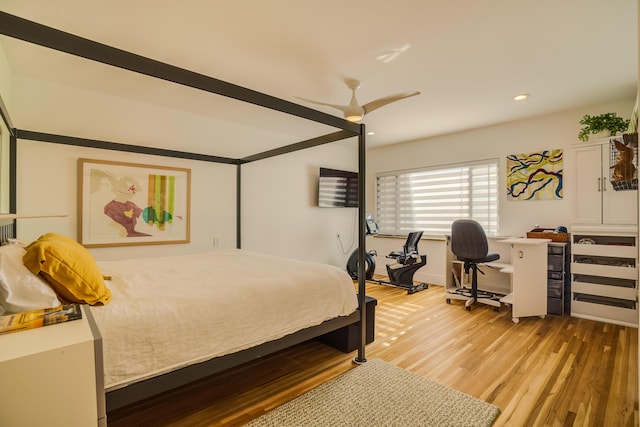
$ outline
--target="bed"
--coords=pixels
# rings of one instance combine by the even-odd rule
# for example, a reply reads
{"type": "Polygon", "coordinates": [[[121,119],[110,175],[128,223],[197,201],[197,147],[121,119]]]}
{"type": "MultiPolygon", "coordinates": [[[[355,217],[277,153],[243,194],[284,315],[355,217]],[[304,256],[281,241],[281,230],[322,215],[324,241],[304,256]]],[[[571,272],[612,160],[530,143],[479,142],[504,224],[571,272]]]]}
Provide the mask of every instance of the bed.
{"type": "MultiPolygon", "coordinates": [[[[285,329],[273,330],[242,343],[232,339],[225,348],[212,343],[200,351],[185,355],[184,360],[165,360],[136,372],[105,372],[106,405],[109,411],[287,347],[359,322],[359,346],[354,362],[365,362],[366,311],[365,306],[365,193],[365,127],[300,105],[89,40],[5,13],[0,11],[0,34],[126,70],[278,111],[331,127],[335,131],[306,140],[240,158],[231,158],[132,145],[65,135],[58,135],[14,127],[0,93],[0,115],[10,131],[10,156],[12,160],[10,210],[16,212],[15,162],[18,139],[137,153],[235,165],[237,169],[236,232],[236,251],[203,254],[198,256],[240,258],[240,273],[226,273],[230,282],[221,282],[225,293],[233,294],[239,300],[231,305],[242,316],[253,310],[267,309],[266,299],[270,292],[251,290],[238,283],[239,276],[268,275],[253,267],[267,259],[241,250],[241,190],[242,165],[303,149],[356,137],[359,157],[358,220],[359,235],[358,240],[359,273],[357,299],[350,277],[339,268],[322,266],[332,278],[326,286],[352,289],[344,292],[345,301],[337,304],[336,310],[323,312],[312,320],[299,314],[310,305],[320,306],[307,283],[301,288],[305,291],[288,304],[296,312],[286,320],[300,319],[300,323],[285,329]]],[[[115,330],[137,329],[152,318],[142,314],[135,320],[116,320],[120,325],[110,324],[113,311],[129,311],[117,303],[120,297],[130,293],[139,296],[132,301],[146,300],[149,306],[148,294],[138,295],[145,285],[128,281],[142,265],[134,261],[102,262],[99,267],[112,277],[113,303],[86,311],[102,339],[97,341],[96,358],[104,356],[106,369],[114,361],[111,346],[116,345],[111,332],[115,330]]],[[[157,302],[159,310],[166,314],[174,309],[164,304],[180,296],[162,294],[157,302]]],[[[175,270],[165,276],[168,282],[186,284],[184,271],[175,270]]],[[[285,283],[283,272],[297,270],[290,265],[269,276],[285,283]]],[[[16,220],[5,220],[8,235],[16,236],[16,220]]],[[[215,330],[224,329],[226,319],[210,319],[215,330]]],[[[146,260],[154,271],[159,268],[159,259],[146,260]]],[[[178,313],[174,323],[187,322],[183,311],[178,313]]],[[[200,340],[200,329],[191,333],[191,339],[200,340]]],[[[302,274],[317,277],[319,272],[314,270],[302,274]]],[[[285,262],[272,256],[270,262],[285,262]]],[[[202,305],[194,314],[206,311],[202,305]]],[[[190,284],[199,282],[192,276],[190,284]]],[[[241,319],[246,325],[252,321],[241,319]]],[[[153,277],[159,281],[160,273],[153,277]]],[[[166,261],[161,267],[172,264],[166,261]]]]}
{"type": "Polygon", "coordinates": [[[109,393],[146,379],[218,357],[246,350],[336,318],[347,318],[359,308],[353,282],[345,271],[329,265],[299,261],[238,250],[224,250],[220,249],[196,254],[102,262],[98,263],[100,269],[110,280],[106,281],[113,297],[107,305],[91,307],[91,312],[102,335],[105,389],[109,393]]]}

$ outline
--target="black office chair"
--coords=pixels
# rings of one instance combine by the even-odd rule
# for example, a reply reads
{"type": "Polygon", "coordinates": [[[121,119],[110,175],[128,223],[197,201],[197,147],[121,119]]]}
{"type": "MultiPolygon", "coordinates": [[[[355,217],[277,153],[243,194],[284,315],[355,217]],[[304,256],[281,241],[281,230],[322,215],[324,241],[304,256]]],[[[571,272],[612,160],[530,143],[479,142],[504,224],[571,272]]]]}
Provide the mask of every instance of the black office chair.
{"type": "Polygon", "coordinates": [[[451,250],[457,259],[464,262],[464,271],[467,275],[471,269],[472,277],[472,286],[471,290],[460,288],[454,293],[460,297],[447,293],[447,302],[450,303],[450,297],[466,300],[465,306],[467,310],[470,310],[472,304],[476,302],[484,303],[495,307],[495,309],[499,309],[500,303],[498,297],[494,294],[478,290],[477,275],[479,270],[484,275],[477,265],[495,261],[501,257],[496,253],[488,253],[488,243],[485,232],[482,227],[477,221],[470,219],[460,219],[453,222],[451,230],[451,250]]]}

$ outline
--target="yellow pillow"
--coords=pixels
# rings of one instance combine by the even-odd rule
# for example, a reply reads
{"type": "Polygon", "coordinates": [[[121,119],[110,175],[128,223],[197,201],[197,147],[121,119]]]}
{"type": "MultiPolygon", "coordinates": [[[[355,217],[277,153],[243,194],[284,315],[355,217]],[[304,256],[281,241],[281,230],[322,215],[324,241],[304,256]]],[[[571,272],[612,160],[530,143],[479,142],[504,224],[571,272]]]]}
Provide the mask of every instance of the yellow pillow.
{"type": "Polygon", "coordinates": [[[111,292],[105,285],[102,275],[91,253],[79,243],[65,236],[55,233],[47,233],[28,245],[23,260],[25,266],[34,274],[40,274],[45,278],[60,297],[69,302],[86,303],[91,305],[104,304],[108,303],[111,297],[111,292]]]}

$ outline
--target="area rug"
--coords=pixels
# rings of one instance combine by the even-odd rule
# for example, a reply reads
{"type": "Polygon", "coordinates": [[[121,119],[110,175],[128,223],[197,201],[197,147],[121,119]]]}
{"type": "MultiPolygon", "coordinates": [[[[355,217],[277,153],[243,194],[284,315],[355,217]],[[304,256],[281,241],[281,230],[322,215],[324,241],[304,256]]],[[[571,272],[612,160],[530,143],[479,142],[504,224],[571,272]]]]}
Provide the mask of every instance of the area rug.
{"type": "Polygon", "coordinates": [[[491,426],[500,413],[500,408],[440,384],[378,359],[371,359],[365,363],[250,422],[249,427],[280,426],[441,426],[491,426]]]}

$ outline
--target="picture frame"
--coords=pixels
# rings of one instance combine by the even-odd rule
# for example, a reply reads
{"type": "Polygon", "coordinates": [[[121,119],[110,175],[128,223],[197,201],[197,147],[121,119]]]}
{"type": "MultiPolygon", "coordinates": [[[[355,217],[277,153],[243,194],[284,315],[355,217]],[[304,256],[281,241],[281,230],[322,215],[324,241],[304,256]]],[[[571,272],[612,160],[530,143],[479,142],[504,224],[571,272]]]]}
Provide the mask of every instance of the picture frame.
{"type": "Polygon", "coordinates": [[[78,164],[78,234],[80,243],[87,247],[105,247],[168,244],[182,244],[190,242],[190,197],[191,169],[80,158],[78,164]]]}
{"type": "Polygon", "coordinates": [[[553,200],[559,200],[563,198],[563,149],[553,149],[529,153],[508,155],[506,160],[507,172],[506,170],[507,200],[512,201],[553,200]]]}

